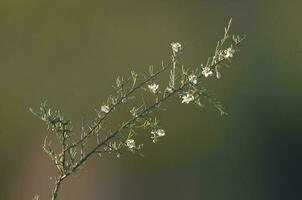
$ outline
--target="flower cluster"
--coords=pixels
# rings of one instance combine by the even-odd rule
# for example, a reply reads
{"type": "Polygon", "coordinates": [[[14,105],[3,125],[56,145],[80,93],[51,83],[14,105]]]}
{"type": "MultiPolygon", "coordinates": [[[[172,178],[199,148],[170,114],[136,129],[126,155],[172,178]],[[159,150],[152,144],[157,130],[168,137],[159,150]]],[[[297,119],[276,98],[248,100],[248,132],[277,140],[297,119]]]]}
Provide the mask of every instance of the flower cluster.
{"type": "Polygon", "coordinates": [[[156,143],[160,137],[166,136],[165,135],[165,131],[162,129],[155,129],[151,131],[151,138],[154,144],[155,143],[156,143]]]}
{"type": "Polygon", "coordinates": [[[173,42],[172,44],[171,42],[172,51],[176,53],[180,51],[181,51],[182,47],[182,45],[178,42],[173,42]]]}
{"type": "Polygon", "coordinates": [[[135,148],[135,144],[136,145],[134,140],[132,139],[127,139],[126,142],[126,146],[130,149],[131,149],[135,148]]]}

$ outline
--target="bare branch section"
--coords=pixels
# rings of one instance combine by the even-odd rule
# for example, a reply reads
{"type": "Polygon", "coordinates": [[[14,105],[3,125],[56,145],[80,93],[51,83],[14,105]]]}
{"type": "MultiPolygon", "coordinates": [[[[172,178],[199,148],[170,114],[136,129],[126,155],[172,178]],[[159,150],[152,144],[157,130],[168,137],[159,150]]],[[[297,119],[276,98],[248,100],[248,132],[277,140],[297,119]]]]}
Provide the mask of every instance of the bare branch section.
{"type": "MultiPolygon", "coordinates": [[[[90,125],[86,125],[84,119],[79,134],[73,132],[73,128],[72,123],[64,118],[58,110],[52,110],[46,106],[46,102],[42,103],[38,111],[29,110],[47,124],[47,128],[55,138],[54,142],[59,144],[60,148],[54,148],[51,140],[45,138],[43,149],[52,160],[58,171],[58,175],[54,180],[54,185],[51,200],[57,199],[60,187],[62,182],[81,167],[93,155],[111,154],[119,157],[125,152],[131,152],[139,155],[143,155],[141,152],[143,145],[138,143],[137,135],[141,129],[149,130],[152,142],[157,142],[166,134],[163,128],[161,128],[159,121],[154,115],[156,110],[161,110],[162,104],[172,97],[175,96],[180,98],[181,103],[188,104],[193,104],[203,107],[206,102],[213,105],[222,115],[226,114],[221,103],[208,93],[203,83],[210,79],[221,79],[221,73],[220,72],[223,67],[230,67],[232,57],[237,53],[244,38],[238,35],[229,35],[231,20],[225,29],[223,38],[218,42],[213,56],[208,58],[206,63],[191,69],[179,66],[179,58],[183,50],[182,45],[177,42],[171,43],[172,54],[170,62],[166,65],[163,64],[159,70],[154,72],[154,67],[150,66],[148,76],[141,76],[137,73],[131,70],[131,76],[126,80],[122,77],[118,77],[114,86],[115,94],[109,97],[106,102],[96,111],[97,115],[94,121],[90,125]],[[131,115],[129,119],[124,121],[113,131],[108,131],[104,124],[105,120],[109,120],[112,113],[117,110],[121,105],[137,97],[143,97],[136,107],[128,108],[131,115]],[[166,86],[158,84],[158,78],[166,73],[168,73],[166,86]],[[147,104],[145,99],[150,98],[151,103],[147,104]],[[84,147],[89,142],[90,148],[84,147]]],[[[38,200],[39,196],[34,198],[38,200]]]]}

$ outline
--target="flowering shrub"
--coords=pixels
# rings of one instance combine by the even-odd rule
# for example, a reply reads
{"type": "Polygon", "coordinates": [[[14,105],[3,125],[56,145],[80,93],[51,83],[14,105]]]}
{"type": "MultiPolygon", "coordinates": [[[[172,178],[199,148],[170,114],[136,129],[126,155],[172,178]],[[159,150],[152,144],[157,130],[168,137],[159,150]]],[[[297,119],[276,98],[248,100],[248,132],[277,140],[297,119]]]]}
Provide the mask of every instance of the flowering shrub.
{"type": "Polygon", "coordinates": [[[204,82],[211,78],[221,79],[220,69],[223,67],[228,67],[235,54],[239,51],[239,47],[244,38],[238,35],[229,35],[231,20],[225,29],[224,36],[218,42],[213,56],[208,58],[207,62],[198,66],[193,69],[188,69],[184,67],[179,67],[179,58],[183,50],[182,45],[178,42],[171,43],[171,48],[172,52],[171,61],[167,64],[163,64],[156,72],[152,66],[149,69],[149,76],[141,75],[131,70],[131,76],[126,80],[122,77],[118,77],[114,86],[115,94],[109,97],[105,103],[96,112],[96,118],[89,126],[82,122],[81,131],[79,134],[73,132],[73,127],[71,121],[65,119],[59,110],[53,110],[47,107],[46,102],[42,103],[38,111],[29,110],[45,122],[51,135],[54,135],[61,149],[56,149],[52,146],[52,142],[45,138],[43,149],[48,155],[57,169],[58,175],[55,179],[54,187],[51,199],[54,200],[58,197],[60,185],[64,180],[79,169],[92,156],[96,154],[113,154],[119,157],[123,153],[127,151],[141,155],[142,145],[137,141],[136,136],[141,128],[150,131],[150,138],[154,144],[165,136],[166,132],[160,127],[160,123],[156,117],[152,117],[151,113],[159,109],[166,100],[174,96],[178,96],[183,104],[194,104],[199,106],[203,106],[204,102],[208,102],[218,109],[221,115],[226,114],[221,103],[209,94],[204,86],[204,82]],[[137,106],[129,109],[132,116],[113,131],[108,131],[105,126],[104,122],[110,119],[111,114],[116,111],[123,104],[134,99],[141,90],[145,91],[143,96],[150,92],[154,97],[152,104],[147,104],[144,100],[137,106]],[[169,73],[167,85],[158,85],[157,78],[167,72],[169,73]],[[89,141],[94,143],[93,147],[89,149],[83,148],[89,141]]]}

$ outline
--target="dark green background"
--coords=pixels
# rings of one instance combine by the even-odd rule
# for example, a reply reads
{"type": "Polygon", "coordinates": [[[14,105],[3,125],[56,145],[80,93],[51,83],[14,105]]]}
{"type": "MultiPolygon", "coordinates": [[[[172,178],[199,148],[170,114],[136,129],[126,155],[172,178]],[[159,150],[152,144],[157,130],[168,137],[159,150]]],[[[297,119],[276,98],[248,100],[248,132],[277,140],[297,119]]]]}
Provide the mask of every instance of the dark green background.
{"type": "Polygon", "coordinates": [[[62,109],[66,117],[78,123],[83,113],[92,120],[94,108],[100,105],[112,91],[111,85],[117,75],[125,75],[132,69],[142,72],[146,71],[149,64],[158,64],[170,56],[170,42],[178,41],[186,45],[183,61],[187,66],[197,66],[213,52],[216,42],[222,35],[224,25],[233,16],[233,30],[249,36],[240,53],[234,60],[233,68],[224,71],[222,80],[209,82],[210,89],[226,106],[229,116],[221,117],[211,106],[202,110],[192,105],[180,105],[175,100],[167,106],[170,110],[160,114],[167,136],[156,146],[146,145],[145,157],[125,156],[120,159],[104,158],[91,160],[79,174],[63,184],[61,200],[117,200],[192,199],[215,200],[297,200],[302,198],[301,181],[302,176],[301,89],[302,26],[301,19],[302,0],[255,0],[251,1],[229,0],[145,1],[125,0],[121,1],[81,0],[0,0],[0,165],[0,200],[31,199],[37,192],[44,199],[49,199],[50,185],[49,177],[54,175],[55,171],[41,147],[46,133],[44,125],[28,112],[29,107],[37,105],[46,98],[53,107],[62,109]]]}

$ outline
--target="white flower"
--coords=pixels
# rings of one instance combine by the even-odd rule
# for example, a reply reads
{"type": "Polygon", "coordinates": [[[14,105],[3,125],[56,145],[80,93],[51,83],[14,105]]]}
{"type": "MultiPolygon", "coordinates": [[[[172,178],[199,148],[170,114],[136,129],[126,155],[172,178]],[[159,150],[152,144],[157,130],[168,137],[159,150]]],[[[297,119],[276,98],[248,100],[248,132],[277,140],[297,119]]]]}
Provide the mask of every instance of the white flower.
{"type": "Polygon", "coordinates": [[[191,94],[187,93],[186,95],[182,96],[182,103],[186,103],[187,104],[194,100],[194,96],[191,94]]]}
{"type": "Polygon", "coordinates": [[[174,90],[170,87],[167,87],[166,90],[167,92],[172,93],[173,91],[174,90]]]}
{"type": "Polygon", "coordinates": [[[105,113],[108,113],[110,110],[109,106],[105,105],[101,106],[101,111],[105,113]]]}
{"type": "Polygon", "coordinates": [[[156,130],[152,130],[151,133],[152,135],[161,137],[165,136],[165,131],[162,129],[158,129],[156,130]]]}
{"type": "Polygon", "coordinates": [[[229,48],[225,50],[224,51],[225,55],[223,56],[226,58],[232,58],[235,52],[235,50],[234,49],[230,47],[231,48],[229,48]]]}
{"type": "Polygon", "coordinates": [[[176,42],[175,43],[171,43],[172,51],[175,52],[179,52],[181,50],[181,46],[182,46],[180,43],[176,42]]]}
{"type": "Polygon", "coordinates": [[[207,79],[207,77],[212,75],[213,73],[209,67],[204,67],[202,71],[202,73],[207,79]]]}
{"type": "Polygon", "coordinates": [[[152,84],[148,85],[148,87],[153,94],[154,92],[154,94],[158,91],[159,85],[158,85],[154,83],[155,84],[152,84]]]}
{"type": "Polygon", "coordinates": [[[165,131],[162,129],[155,129],[151,131],[152,136],[151,137],[151,138],[154,143],[159,140],[157,139],[164,136],[165,136],[165,131]]]}
{"type": "Polygon", "coordinates": [[[188,80],[189,78],[189,82],[193,83],[194,85],[197,84],[197,76],[193,74],[191,75],[189,75],[188,80]]]}
{"type": "Polygon", "coordinates": [[[131,149],[135,148],[135,141],[132,139],[127,139],[126,144],[129,149],[131,149]]]}

